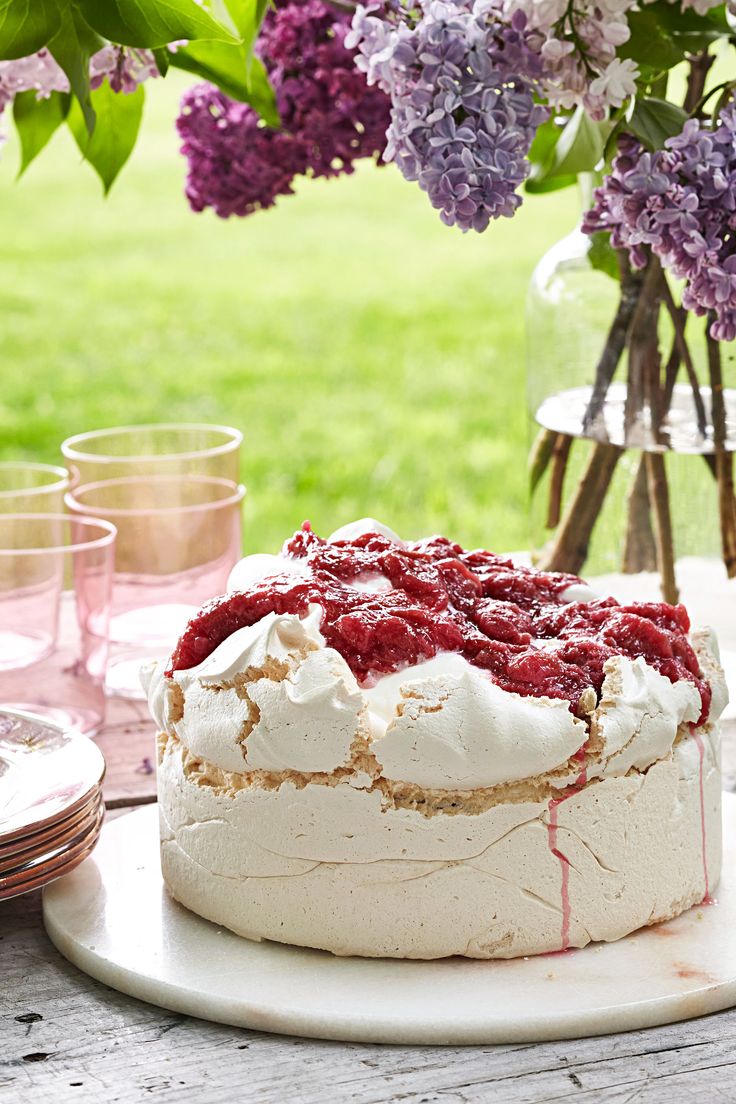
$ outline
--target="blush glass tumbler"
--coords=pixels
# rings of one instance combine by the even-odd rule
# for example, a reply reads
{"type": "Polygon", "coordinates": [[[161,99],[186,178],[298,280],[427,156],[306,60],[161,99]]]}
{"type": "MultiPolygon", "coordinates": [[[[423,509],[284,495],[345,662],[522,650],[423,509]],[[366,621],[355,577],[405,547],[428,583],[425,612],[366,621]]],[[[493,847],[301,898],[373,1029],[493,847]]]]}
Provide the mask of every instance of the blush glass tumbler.
{"type": "Polygon", "coordinates": [[[152,475],[161,476],[194,475],[238,481],[240,476],[240,448],[243,433],[232,427],[203,424],[179,424],[159,423],[108,428],[78,434],[67,439],[61,444],[61,451],[70,473],[73,486],[111,479],[152,475]]]}
{"type": "Polygon", "coordinates": [[[105,696],[104,691],[116,527],[100,519],[72,518],[62,514],[0,514],[0,706],[34,713],[55,724],[91,735],[98,730],[104,719],[105,696]]]}
{"type": "Polygon", "coordinates": [[[106,682],[107,693],[140,700],[144,697],[139,675],[141,665],[152,659],[166,659],[191,616],[205,601],[225,592],[229,573],[241,555],[241,506],[246,489],[234,481],[213,477],[156,475],[105,480],[77,486],[66,495],[67,508],[75,515],[101,516],[114,523],[118,532],[110,630],[111,649],[106,682]]]}
{"type": "Polygon", "coordinates": [[[56,466],[20,461],[0,462],[0,514],[43,513],[61,513],[64,509],[64,496],[69,486],[69,476],[66,469],[56,466]]]}

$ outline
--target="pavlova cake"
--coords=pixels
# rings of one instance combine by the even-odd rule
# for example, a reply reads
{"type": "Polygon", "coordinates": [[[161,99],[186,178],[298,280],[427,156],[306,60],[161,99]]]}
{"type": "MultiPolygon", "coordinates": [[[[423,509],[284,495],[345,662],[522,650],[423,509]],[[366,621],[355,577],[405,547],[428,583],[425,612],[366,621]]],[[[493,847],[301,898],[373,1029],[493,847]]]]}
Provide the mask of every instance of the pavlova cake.
{"type": "Polygon", "coordinates": [[[189,624],[167,666],[145,672],[150,705],[157,727],[162,870],[170,894],[193,911],[244,936],[363,956],[510,958],[610,941],[675,915],[712,895],[719,878],[721,845],[718,719],[727,699],[715,641],[707,630],[691,631],[685,608],[660,603],[625,605],[598,596],[576,577],[537,572],[486,551],[467,551],[441,536],[410,543],[368,518],[321,540],[306,522],[277,556],[249,556],[232,572],[230,593],[206,605],[189,624]]]}

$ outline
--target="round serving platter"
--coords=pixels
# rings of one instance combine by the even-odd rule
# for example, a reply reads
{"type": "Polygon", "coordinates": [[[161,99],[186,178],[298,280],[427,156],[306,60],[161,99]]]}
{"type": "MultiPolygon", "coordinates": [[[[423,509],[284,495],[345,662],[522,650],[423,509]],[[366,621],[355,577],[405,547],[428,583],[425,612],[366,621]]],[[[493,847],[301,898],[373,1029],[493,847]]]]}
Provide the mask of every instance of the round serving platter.
{"type": "Polygon", "coordinates": [[[223,1023],[260,1030],[347,1041],[432,1045],[484,1044],[552,1040],[638,1029],[712,1013],[736,1003],[736,796],[724,794],[724,874],[713,905],[696,907],[679,917],[610,944],[594,944],[582,950],[508,961],[483,962],[456,958],[429,962],[348,958],[266,942],[252,943],[189,912],[170,899],[162,883],[159,861],[157,808],[153,805],[105,825],[96,850],[76,870],[44,889],[44,917],[48,934],[61,953],[82,970],[115,989],[167,1009],[223,1023]]]}

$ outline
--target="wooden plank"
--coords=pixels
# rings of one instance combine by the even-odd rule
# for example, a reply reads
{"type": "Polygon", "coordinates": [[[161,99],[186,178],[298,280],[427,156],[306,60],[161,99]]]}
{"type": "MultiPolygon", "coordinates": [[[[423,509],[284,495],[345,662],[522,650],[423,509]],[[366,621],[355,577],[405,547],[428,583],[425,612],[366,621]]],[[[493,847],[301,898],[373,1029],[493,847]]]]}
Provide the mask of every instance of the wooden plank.
{"type": "Polygon", "coordinates": [[[107,765],[104,789],[106,805],[110,808],[140,804],[155,800],[156,793],[155,774],[155,727],[150,718],[146,701],[127,700],[120,698],[109,698],[107,708],[106,723],[95,741],[103,752],[107,765]]]}
{"type": "Polygon", "coordinates": [[[320,1042],[245,1031],[162,1011],[117,993],[81,974],[51,949],[41,926],[38,893],[0,905],[0,954],[3,975],[0,1028],[0,1097],[9,1104],[96,1104],[100,1101],[135,1103],[150,1097],[168,1102],[226,1104],[254,1101],[260,1104],[347,1102],[366,1104],[400,1101],[410,1104],[487,1102],[521,1104],[571,1100],[579,1104],[699,1104],[704,1100],[733,1102],[736,1071],[736,1011],[660,1028],[606,1037],[544,1044],[462,1048],[398,1047],[320,1042]]]}

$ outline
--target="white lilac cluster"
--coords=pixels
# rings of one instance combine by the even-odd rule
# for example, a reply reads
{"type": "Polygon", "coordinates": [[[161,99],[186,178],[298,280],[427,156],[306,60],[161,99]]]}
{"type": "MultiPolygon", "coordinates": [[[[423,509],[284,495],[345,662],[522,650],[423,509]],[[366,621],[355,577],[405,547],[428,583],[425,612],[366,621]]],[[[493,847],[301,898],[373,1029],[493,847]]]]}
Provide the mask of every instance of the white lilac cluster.
{"type": "Polygon", "coordinates": [[[635,5],[635,0],[600,0],[596,3],[571,4],[568,0],[502,0],[506,16],[522,11],[527,19],[531,41],[543,59],[542,87],[548,103],[555,108],[568,109],[581,105],[595,120],[605,118],[610,107],[617,108],[636,92],[637,66],[632,60],[618,58],[615,51],[631,36],[626,16],[635,5]]]}
{"type": "Polygon", "coordinates": [[[492,0],[477,0],[469,6],[438,0],[431,0],[414,20],[376,6],[358,8],[347,44],[358,47],[357,66],[365,72],[368,82],[378,84],[391,98],[391,117],[384,160],[394,160],[405,178],[417,181],[446,224],[482,232],[493,218],[512,215],[521,202],[517,189],[529,174],[528,152],[538,126],[545,120],[548,111],[534,100],[541,58],[529,47],[526,37],[526,18],[521,12],[504,22],[492,0]]]}

